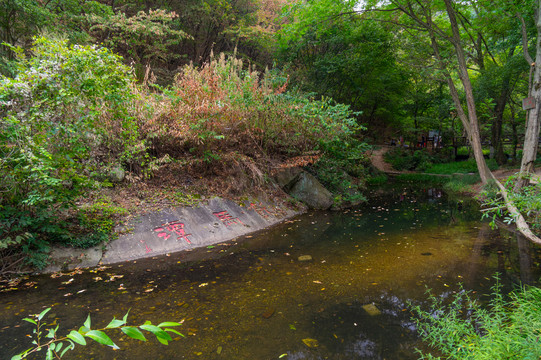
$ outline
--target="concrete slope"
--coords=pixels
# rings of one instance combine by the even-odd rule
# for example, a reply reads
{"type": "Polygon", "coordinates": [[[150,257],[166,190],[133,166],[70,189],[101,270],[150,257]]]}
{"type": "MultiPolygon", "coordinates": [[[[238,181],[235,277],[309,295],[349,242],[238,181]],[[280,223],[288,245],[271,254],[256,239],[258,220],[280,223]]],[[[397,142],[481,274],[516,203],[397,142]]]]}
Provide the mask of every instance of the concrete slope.
{"type": "Polygon", "coordinates": [[[278,206],[257,201],[253,202],[245,201],[241,205],[229,200],[218,198],[213,198],[207,204],[194,207],[183,207],[169,210],[165,210],[133,220],[129,226],[133,228],[133,232],[122,236],[108,244],[101,260],[103,264],[108,264],[196,248],[223,242],[251,232],[257,231],[282,221],[299,213],[282,206],[278,206]]]}

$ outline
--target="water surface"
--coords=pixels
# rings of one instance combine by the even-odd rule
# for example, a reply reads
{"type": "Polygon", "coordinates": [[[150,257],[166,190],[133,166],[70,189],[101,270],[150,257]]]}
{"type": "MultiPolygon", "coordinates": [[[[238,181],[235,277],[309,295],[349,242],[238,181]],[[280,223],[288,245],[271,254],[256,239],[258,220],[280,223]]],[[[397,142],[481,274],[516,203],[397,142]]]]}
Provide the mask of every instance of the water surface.
{"type": "Polygon", "coordinates": [[[31,332],[31,324],[20,322],[22,318],[52,306],[47,321],[61,324],[61,331],[79,327],[90,312],[94,326],[105,326],[113,316],[121,317],[130,309],[129,323],[172,321],[184,322],[179,330],[186,336],[163,346],[154,339],[142,344],[113,333],[112,338],[122,349],[115,351],[107,347],[91,346],[71,352],[68,358],[91,359],[277,359],[281,356],[285,359],[416,359],[414,348],[423,346],[417,338],[407,303],[425,304],[427,286],[440,296],[447,297],[457,290],[460,282],[480,295],[489,293],[493,282],[492,276],[497,270],[508,287],[521,281],[531,283],[540,277],[540,250],[511,232],[491,229],[479,220],[480,215],[474,204],[463,199],[450,199],[438,189],[414,189],[401,187],[389,193],[374,190],[367,206],[339,212],[311,212],[259,233],[209,248],[67,274],[43,275],[23,280],[15,290],[0,292],[0,358],[4,359],[30,346],[25,335],[31,332]],[[382,314],[371,316],[365,309],[370,303],[382,314]],[[310,349],[302,339],[317,339],[318,346],[310,349]],[[298,261],[302,255],[310,255],[311,261],[298,261]]]}

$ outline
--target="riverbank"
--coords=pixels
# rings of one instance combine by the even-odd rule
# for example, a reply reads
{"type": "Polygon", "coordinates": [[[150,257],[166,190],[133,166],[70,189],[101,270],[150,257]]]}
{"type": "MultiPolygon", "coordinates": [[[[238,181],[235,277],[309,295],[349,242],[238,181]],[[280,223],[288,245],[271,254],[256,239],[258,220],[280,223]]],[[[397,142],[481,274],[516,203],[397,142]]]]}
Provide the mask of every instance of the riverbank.
{"type": "Polygon", "coordinates": [[[55,247],[51,253],[51,262],[44,271],[45,273],[72,269],[80,267],[85,268],[156,256],[181,251],[187,251],[220,243],[267,228],[303,212],[306,208],[300,204],[270,202],[254,198],[238,202],[217,197],[206,201],[202,201],[192,206],[177,207],[148,212],[133,217],[117,230],[120,235],[106,245],[85,249],[55,247]]]}

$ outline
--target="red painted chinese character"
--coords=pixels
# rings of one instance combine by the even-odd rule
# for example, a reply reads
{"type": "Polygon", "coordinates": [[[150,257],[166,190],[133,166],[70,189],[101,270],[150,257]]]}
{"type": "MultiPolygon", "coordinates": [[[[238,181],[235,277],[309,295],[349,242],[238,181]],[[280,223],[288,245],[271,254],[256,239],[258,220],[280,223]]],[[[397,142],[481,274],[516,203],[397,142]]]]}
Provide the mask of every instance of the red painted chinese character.
{"type": "Polygon", "coordinates": [[[229,226],[233,224],[237,224],[240,225],[240,224],[244,225],[241,220],[237,218],[233,218],[230,214],[227,213],[227,211],[223,211],[221,212],[212,213],[217,217],[227,226],[229,226]]]}
{"type": "Polygon", "coordinates": [[[266,207],[265,207],[260,204],[251,203],[250,208],[250,209],[254,210],[257,214],[265,218],[266,218],[270,215],[272,215],[272,213],[267,210],[266,207]]]}
{"type": "Polygon", "coordinates": [[[177,234],[177,240],[184,239],[188,244],[192,244],[188,237],[192,234],[186,234],[184,228],[184,223],[177,221],[171,223],[163,224],[162,227],[157,228],[153,231],[159,232],[157,237],[163,237],[166,241],[173,234],[177,234]]]}

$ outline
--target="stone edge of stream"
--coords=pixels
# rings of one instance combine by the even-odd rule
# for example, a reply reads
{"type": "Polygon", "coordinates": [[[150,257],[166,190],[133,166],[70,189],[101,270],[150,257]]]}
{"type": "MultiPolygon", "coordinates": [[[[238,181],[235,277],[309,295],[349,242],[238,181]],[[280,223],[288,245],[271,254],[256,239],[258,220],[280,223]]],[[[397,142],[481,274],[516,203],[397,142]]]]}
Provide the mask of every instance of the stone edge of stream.
{"type": "Polygon", "coordinates": [[[264,229],[304,212],[304,208],[295,211],[283,204],[279,205],[260,200],[244,201],[240,203],[226,199],[215,197],[204,203],[193,206],[167,209],[143,215],[130,220],[126,228],[130,229],[129,233],[121,235],[106,245],[85,249],[58,247],[53,248],[50,255],[50,264],[41,273],[50,273],[59,271],[93,267],[104,264],[111,264],[194,249],[228,241],[244,235],[264,229]]]}

